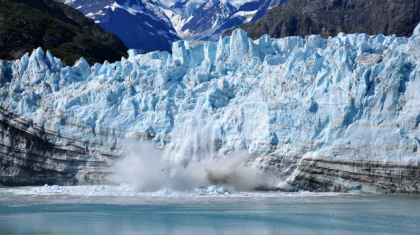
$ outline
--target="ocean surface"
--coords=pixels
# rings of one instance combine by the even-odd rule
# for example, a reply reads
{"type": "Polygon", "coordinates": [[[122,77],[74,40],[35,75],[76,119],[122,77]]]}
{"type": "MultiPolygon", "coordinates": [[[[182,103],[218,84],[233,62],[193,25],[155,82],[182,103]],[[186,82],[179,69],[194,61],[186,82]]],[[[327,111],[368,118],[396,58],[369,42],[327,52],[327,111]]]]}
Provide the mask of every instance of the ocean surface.
{"type": "Polygon", "coordinates": [[[240,192],[227,194],[181,193],[166,191],[151,193],[140,193],[120,187],[102,186],[76,187],[0,187],[0,234],[172,234],[420,234],[420,196],[400,196],[363,194],[307,193],[309,192],[289,193],[240,192]]]}

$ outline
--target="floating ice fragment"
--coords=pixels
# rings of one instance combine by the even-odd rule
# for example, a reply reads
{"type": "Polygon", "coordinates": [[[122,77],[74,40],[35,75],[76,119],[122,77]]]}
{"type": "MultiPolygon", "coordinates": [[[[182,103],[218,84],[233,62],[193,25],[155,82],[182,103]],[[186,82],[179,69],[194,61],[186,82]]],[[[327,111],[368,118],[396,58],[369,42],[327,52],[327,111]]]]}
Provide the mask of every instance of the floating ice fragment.
{"type": "Polygon", "coordinates": [[[99,191],[107,189],[102,185],[99,185],[95,186],[94,191],[96,191],[94,192],[99,191]]]}
{"type": "Polygon", "coordinates": [[[119,186],[118,190],[120,191],[129,192],[133,192],[135,191],[134,188],[130,187],[129,185],[125,183],[121,183],[119,186]]]}
{"type": "Polygon", "coordinates": [[[213,185],[208,187],[207,189],[202,185],[198,188],[196,188],[192,191],[196,194],[201,195],[213,195],[222,194],[226,195],[229,194],[225,187],[221,187],[217,188],[217,186],[213,185]]]}

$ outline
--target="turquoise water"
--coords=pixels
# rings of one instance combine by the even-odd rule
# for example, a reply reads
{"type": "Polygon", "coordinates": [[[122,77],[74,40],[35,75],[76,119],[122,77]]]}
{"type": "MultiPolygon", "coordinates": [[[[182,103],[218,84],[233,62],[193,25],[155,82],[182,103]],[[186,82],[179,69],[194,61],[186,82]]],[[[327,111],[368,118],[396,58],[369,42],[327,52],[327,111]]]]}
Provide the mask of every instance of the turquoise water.
{"type": "Polygon", "coordinates": [[[259,196],[217,198],[213,197],[195,197],[191,198],[179,197],[166,198],[162,197],[96,197],[53,195],[6,195],[0,193],[0,230],[0,234],[420,234],[420,197],[416,196],[339,195],[329,196],[301,196],[297,197],[280,195],[259,196]],[[63,202],[67,200],[68,204],[63,202]]]}

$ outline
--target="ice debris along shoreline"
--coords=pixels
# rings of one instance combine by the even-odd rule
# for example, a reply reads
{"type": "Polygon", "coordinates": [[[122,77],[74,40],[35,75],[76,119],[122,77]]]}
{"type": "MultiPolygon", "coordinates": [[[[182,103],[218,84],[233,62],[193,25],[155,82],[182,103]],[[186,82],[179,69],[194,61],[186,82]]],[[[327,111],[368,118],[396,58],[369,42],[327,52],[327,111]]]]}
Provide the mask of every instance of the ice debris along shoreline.
{"type": "Polygon", "coordinates": [[[272,172],[283,184],[278,186],[286,190],[347,191],[354,186],[369,191],[392,193],[419,193],[419,164],[420,82],[419,75],[420,29],[418,26],[410,39],[391,36],[342,33],[333,38],[323,39],[319,36],[295,37],[273,39],[266,35],[255,41],[250,40],[244,31],[239,30],[215,43],[211,42],[192,46],[183,41],[174,42],[172,55],[166,52],[153,52],[140,56],[133,50],[129,51],[129,58],[112,64],[107,62],[90,67],[82,58],[72,67],[62,67],[60,60],[39,49],[19,60],[1,63],[0,98],[2,106],[2,152],[0,163],[3,184],[25,184],[56,181],[61,184],[91,184],[109,180],[110,168],[118,156],[126,155],[123,139],[146,139],[173,152],[168,157],[170,161],[185,165],[191,162],[207,161],[209,155],[223,157],[229,152],[243,149],[252,155],[251,163],[253,167],[272,172]]]}
{"type": "Polygon", "coordinates": [[[210,186],[206,188],[202,184],[200,187],[194,188],[189,194],[188,192],[184,193],[178,191],[162,190],[154,192],[143,192],[139,191],[127,184],[123,183],[118,186],[105,185],[83,186],[68,186],[50,185],[46,184],[42,187],[34,187],[32,190],[25,192],[30,194],[43,193],[65,193],[74,194],[97,195],[107,196],[111,195],[132,196],[138,194],[150,195],[159,196],[184,194],[197,195],[229,195],[230,193],[224,187],[210,186]]]}
{"type": "MultiPolygon", "coordinates": [[[[210,186],[206,188],[201,186],[189,191],[182,192],[178,191],[162,190],[154,192],[142,192],[135,189],[126,184],[122,184],[118,186],[110,185],[96,185],[74,186],[66,186],[50,185],[46,184],[46,185],[38,187],[33,186],[29,187],[21,187],[1,188],[0,193],[4,193],[20,195],[37,195],[41,196],[58,195],[86,196],[89,197],[138,197],[142,198],[153,197],[171,197],[175,198],[184,197],[220,197],[243,198],[257,198],[298,197],[325,197],[343,195],[339,193],[315,193],[306,191],[292,192],[228,192],[224,187],[210,186]]],[[[354,192],[344,194],[346,195],[359,195],[361,192],[354,192]]]]}

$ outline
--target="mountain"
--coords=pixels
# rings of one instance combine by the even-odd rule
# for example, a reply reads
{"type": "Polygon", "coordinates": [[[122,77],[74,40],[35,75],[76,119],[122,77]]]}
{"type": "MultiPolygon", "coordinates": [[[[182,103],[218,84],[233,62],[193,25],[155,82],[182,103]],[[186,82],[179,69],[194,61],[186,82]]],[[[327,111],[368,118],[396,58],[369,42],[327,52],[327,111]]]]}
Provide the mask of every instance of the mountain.
{"type": "Polygon", "coordinates": [[[252,11],[257,10],[268,0],[256,0],[258,1],[253,1],[244,3],[243,5],[239,6],[238,11],[252,11]]]}
{"type": "Polygon", "coordinates": [[[184,25],[188,20],[203,3],[204,5],[205,1],[203,0],[183,0],[176,2],[172,5],[163,9],[164,12],[170,20],[174,28],[178,34],[181,38],[183,34],[182,29],[184,25]]]}
{"type": "Polygon", "coordinates": [[[253,22],[265,15],[270,9],[280,6],[287,2],[289,0],[266,0],[262,2],[258,8],[258,10],[252,19],[251,22],[253,22]]]}
{"type": "Polygon", "coordinates": [[[237,25],[254,21],[261,15],[265,14],[267,10],[275,6],[283,4],[286,0],[261,0],[254,2],[249,2],[241,5],[239,10],[227,1],[225,0],[218,1],[214,0],[207,1],[201,0],[181,0],[169,5],[163,5],[159,0],[121,0],[117,1],[107,0],[103,1],[87,0],[56,0],[67,4],[79,10],[84,14],[94,20],[104,28],[120,36],[127,46],[141,51],[164,50],[170,50],[171,43],[181,38],[192,41],[197,40],[211,40],[216,41],[223,34],[225,30],[230,29],[237,25]]]}
{"type": "Polygon", "coordinates": [[[201,5],[206,3],[206,1],[202,0],[181,0],[168,7],[184,18],[188,18],[192,15],[194,14],[194,13],[201,5]]]}
{"type": "Polygon", "coordinates": [[[170,50],[173,41],[180,40],[170,21],[162,10],[164,8],[158,1],[138,0],[104,0],[100,1],[94,0],[57,0],[79,10],[88,17],[92,19],[103,28],[119,36],[129,48],[136,49],[140,51],[161,50],[170,50]]]}
{"type": "MultiPolygon", "coordinates": [[[[243,29],[249,34],[251,38],[257,38],[265,34],[268,34],[273,37],[302,36],[313,34],[319,34],[323,37],[336,36],[339,32],[351,33],[362,32],[370,34],[381,34],[390,35],[395,34],[399,36],[410,36],[415,26],[420,20],[420,0],[404,0],[400,1],[388,0],[378,0],[374,1],[364,0],[333,0],[329,1],[319,0],[289,0],[283,5],[272,9],[266,14],[258,20],[252,23],[235,27],[243,29]]],[[[230,35],[231,31],[226,31],[225,35],[230,35]]]]}
{"type": "MultiPolygon", "coordinates": [[[[206,2],[202,0],[182,0],[166,8],[164,11],[171,21],[179,36],[187,40],[201,40],[203,35],[212,34],[221,27],[218,27],[224,23],[237,12],[237,9],[227,1],[213,1],[213,0],[206,2]]],[[[241,21],[236,21],[236,25],[244,22],[243,18],[241,21]]],[[[218,38],[221,35],[216,33],[214,37],[218,38]]]]}
{"type": "Polygon", "coordinates": [[[215,26],[196,35],[191,36],[184,38],[184,40],[191,41],[217,41],[223,33],[227,30],[244,23],[249,23],[257,12],[257,10],[253,10],[255,11],[238,11],[234,14],[225,19],[219,24],[215,25],[215,26]]]}
{"type": "Polygon", "coordinates": [[[237,12],[237,10],[235,7],[225,0],[217,1],[211,0],[202,4],[186,22],[183,26],[181,30],[184,36],[196,35],[206,30],[212,29],[223,22],[228,18],[237,12]]]}
{"type": "MultiPolygon", "coordinates": [[[[233,14],[223,20],[211,28],[204,31],[198,34],[184,38],[184,40],[193,41],[217,41],[220,37],[226,30],[231,29],[238,25],[252,22],[255,17],[257,13],[263,10],[267,0],[259,0],[261,1],[249,2],[244,4],[240,6],[238,10],[233,14]]],[[[211,14],[211,11],[208,12],[211,14]]]]}
{"type": "Polygon", "coordinates": [[[73,65],[76,60],[83,56],[90,64],[107,60],[111,62],[121,59],[122,56],[127,56],[126,52],[128,49],[120,39],[115,35],[104,30],[78,11],[63,4],[55,2],[51,0],[5,0],[0,2],[0,58],[10,60],[21,58],[25,53],[30,52],[38,47],[42,47],[46,50],[50,50],[54,55],[62,59],[64,65],[73,65]]]}
{"type": "Polygon", "coordinates": [[[122,173],[130,175],[140,191],[145,189],[140,182],[146,182],[157,190],[190,181],[189,186],[218,184],[237,189],[271,189],[291,191],[307,190],[314,191],[397,193],[419,194],[420,172],[420,105],[420,24],[409,37],[342,33],[324,40],[321,36],[274,38],[266,35],[254,41],[242,30],[235,30],[230,37],[222,38],[218,41],[192,45],[184,41],[174,42],[172,56],[167,52],[155,52],[139,54],[131,50],[127,59],[113,63],[106,62],[89,67],[82,59],[72,67],[62,68],[59,62],[39,49],[19,60],[0,63],[0,182],[4,185],[57,184],[89,184],[116,183],[113,165],[117,162],[122,173]],[[148,140],[150,146],[145,146],[135,140],[148,140]]]}
{"type": "MultiPolygon", "coordinates": [[[[191,15],[184,15],[176,14],[172,7],[169,7],[166,11],[168,16],[176,27],[178,34],[183,37],[184,40],[193,41],[205,41],[209,40],[213,41],[217,41],[222,34],[227,30],[241,24],[253,22],[264,14],[273,7],[281,5],[288,0],[260,0],[253,2],[248,2],[242,5],[241,4],[237,10],[233,5],[225,1],[211,1],[204,3],[195,11],[192,10],[188,11],[191,15]]],[[[185,5],[179,4],[180,7],[185,5]]],[[[174,4],[174,6],[178,6],[178,4],[174,4]]]]}

